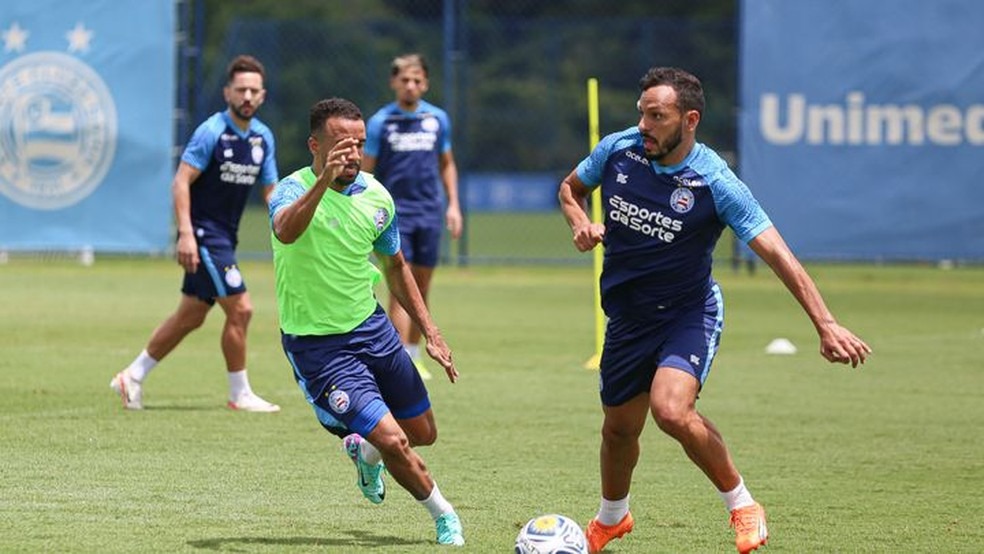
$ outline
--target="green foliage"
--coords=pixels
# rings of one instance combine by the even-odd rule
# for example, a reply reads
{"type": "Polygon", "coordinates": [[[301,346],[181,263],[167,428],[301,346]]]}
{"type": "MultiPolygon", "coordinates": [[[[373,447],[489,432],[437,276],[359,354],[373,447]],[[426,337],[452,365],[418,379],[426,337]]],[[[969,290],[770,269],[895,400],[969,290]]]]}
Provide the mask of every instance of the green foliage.
{"type": "Polygon", "coordinates": [[[633,0],[618,3],[618,10],[599,0],[564,2],[455,1],[454,36],[446,36],[442,1],[375,0],[359,4],[359,10],[334,2],[281,2],[254,0],[234,3],[206,1],[205,63],[209,77],[199,84],[199,109],[203,114],[221,108],[222,73],[229,57],[242,52],[255,53],[268,66],[268,97],[259,116],[271,126],[278,141],[278,160],[284,173],[306,163],[307,109],[319,98],[339,95],[355,101],[368,116],[393,97],[388,85],[388,65],[393,56],[409,51],[423,52],[431,62],[431,87],[426,99],[447,109],[452,119],[455,152],[462,171],[569,171],[588,150],[586,79],[600,79],[600,129],[604,135],[637,124],[638,79],[652,65],[674,65],[690,69],[704,81],[708,105],[698,138],[725,152],[735,150],[735,113],[737,80],[735,2],[731,0],[695,3],[680,1],[653,3],[633,0]]]}
{"type": "MultiPolygon", "coordinates": [[[[98,259],[93,267],[15,258],[0,269],[0,483],[0,552],[186,552],[434,552],[433,527],[423,509],[393,484],[382,507],[365,502],[356,488],[354,471],[336,441],[322,430],[297,388],[279,345],[270,263],[246,262],[243,269],[256,309],[250,333],[249,368],[255,390],[284,407],[280,415],[240,414],[223,409],[227,387],[217,340],[222,318],[217,312],[152,374],[145,387],[145,412],[124,412],[108,386],[109,378],[140,350],[154,326],[175,307],[181,270],[170,260],[98,259]]],[[[875,353],[863,369],[829,365],[818,356],[814,330],[795,302],[768,271],[751,276],[719,272],[728,309],[724,341],[698,407],[720,427],[754,495],[767,507],[772,535],[767,552],[979,552],[984,540],[984,501],[979,493],[984,461],[979,425],[984,415],[980,370],[984,352],[982,268],[810,266],[836,315],[873,345],[875,353]],[[781,335],[801,347],[795,356],[764,356],[764,344],[781,335]]],[[[438,444],[420,450],[443,491],[461,513],[468,543],[462,552],[508,552],[520,524],[541,512],[564,512],[584,524],[597,508],[599,409],[596,374],[580,367],[593,348],[590,269],[441,268],[431,296],[435,317],[454,351],[463,378],[455,386],[437,378],[428,384],[440,429],[438,444]]],[[[727,552],[733,548],[724,510],[712,487],[675,444],[649,423],[631,496],[637,530],[608,549],[614,552],[727,552]]]]}

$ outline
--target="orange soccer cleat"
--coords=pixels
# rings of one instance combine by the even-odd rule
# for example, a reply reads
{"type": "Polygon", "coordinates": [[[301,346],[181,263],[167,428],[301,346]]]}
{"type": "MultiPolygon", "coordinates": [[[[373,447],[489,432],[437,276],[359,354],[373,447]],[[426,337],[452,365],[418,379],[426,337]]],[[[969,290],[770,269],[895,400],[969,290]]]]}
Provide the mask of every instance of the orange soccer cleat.
{"type": "Polygon", "coordinates": [[[634,519],[629,511],[617,524],[609,526],[602,524],[595,517],[590,521],[586,529],[586,536],[590,554],[595,554],[602,550],[611,540],[619,538],[632,531],[634,526],[634,519]]]}
{"type": "Polygon", "coordinates": [[[730,525],[736,532],[735,544],[739,554],[747,554],[766,544],[768,536],[764,509],[759,503],[743,507],[731,511],[730,525]]]}

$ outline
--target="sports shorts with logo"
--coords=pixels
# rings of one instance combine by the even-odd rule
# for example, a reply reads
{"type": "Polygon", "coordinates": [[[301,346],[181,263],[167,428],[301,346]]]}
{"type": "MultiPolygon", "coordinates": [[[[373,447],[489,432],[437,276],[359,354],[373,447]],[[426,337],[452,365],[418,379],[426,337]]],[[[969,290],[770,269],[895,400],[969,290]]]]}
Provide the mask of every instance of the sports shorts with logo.
{"type": "Polygon", "coordinates": [[[295,378],[323,427],[340,438],[354,432],[366,437],[389,411],[398,419],[412,418],[424,413],[430,408],[428,393],[411,359],[403,347],[397,333],[381,307],[377,306],[376,311],[353,331],[339,335],[308,336],[282,335],[283,348],[293,368],[295,378]]]}
{"type": "Polygon", "coordinates": [[[216,298],[229,296],[245,292],[247,289],[236,259],[234,248],[230,245],[224,244],[207,244],[199,241],[198,250],[200,261],[197,271],[193,273],[185,273],[183,284],[181,290],[183,294],[193,296],[213,306],[216,298]]]}
{"type": "Polygon", "coordinates": [[[649,393],[656,370],[661,367],[674,368],[691,374],[702,386],[707,377],[714,357],[718,349],[723,323],[723,302],[718,284],[709,288],[704,302],[674,308],[656,318],[646,320],[612,317],[608,322],[600,365],[600,396],[604,405],[615,406],[622,404],[641,393],[649,393]]]}

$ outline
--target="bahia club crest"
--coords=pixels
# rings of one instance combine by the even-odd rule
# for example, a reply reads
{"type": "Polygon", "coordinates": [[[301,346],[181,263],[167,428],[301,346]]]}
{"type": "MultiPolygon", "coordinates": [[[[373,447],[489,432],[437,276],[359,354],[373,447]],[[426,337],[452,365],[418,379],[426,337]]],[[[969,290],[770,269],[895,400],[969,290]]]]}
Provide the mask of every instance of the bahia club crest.
{"type": "Polygon", "coordinates": [[[48,40],[36,45],[31,37],[32,29],[22,27],[17,21],[0,21],[2,52],[0,59],[0,194],[25,207],[43,210],[58,210],[77,203],[93,192],[101,183],[112,163],[117,143],[117,114],[112,95],[102,78],[83,59],[94,43],[94,33],[81,22],[65,30],[58,44],[48,40]]]}

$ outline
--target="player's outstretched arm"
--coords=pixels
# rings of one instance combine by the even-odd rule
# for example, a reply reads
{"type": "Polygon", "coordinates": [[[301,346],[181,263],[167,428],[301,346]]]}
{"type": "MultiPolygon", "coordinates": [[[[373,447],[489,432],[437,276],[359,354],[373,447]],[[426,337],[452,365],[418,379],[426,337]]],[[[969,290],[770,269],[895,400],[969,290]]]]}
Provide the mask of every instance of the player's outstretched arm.
{"type": "Polygon", "coordinates": [[[593,223],[587,213],[587,199],[590,193],[587,188],[577,176],[576,171],[572,171],[560,184],[558,195],[560,206],[566,220],[572,231],[574,245],[581,252],[589,251],[603,240],[605,229],[603,223],[593,223]]]}
{"type": "Polygon", "coordinates": [[[786,244],[775,227],[770,227],[748,242],[753,251],[770,266],[804,309],[814,325],[820,338],[820,354],[830,362],[849,363],[854,367],[864,363],[871,350],[867,344],[848,329],[840,325],[828,309],[816,285],[786,244]]]}
{"type": "Polygon", "coordinates": [[[404,308],[414,323],[418,326],[426,340],[427,354],[441,365],[452,383],[456,382],[459,374],[454,364],[451,351],[441,335],[439,330],[432,320],[422,296],[402,253],[398,250],[396,254],[387,256],[377,253],[382,261],[389,290],[404,308]]]}

